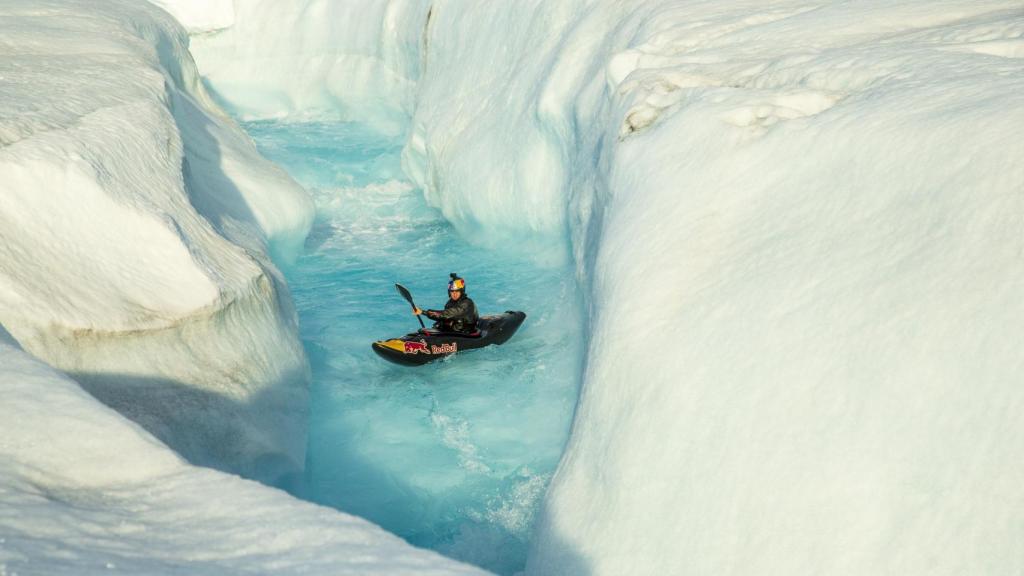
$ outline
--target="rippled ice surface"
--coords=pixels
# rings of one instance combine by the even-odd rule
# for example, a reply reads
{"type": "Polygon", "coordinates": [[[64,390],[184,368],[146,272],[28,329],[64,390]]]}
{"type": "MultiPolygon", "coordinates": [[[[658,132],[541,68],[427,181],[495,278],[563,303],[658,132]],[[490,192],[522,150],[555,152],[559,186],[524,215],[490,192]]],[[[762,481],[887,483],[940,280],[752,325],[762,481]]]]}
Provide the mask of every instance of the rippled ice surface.
{"type": "Polygon", "coordinates": [[[484,250],[459,237],[403,175],[400,168],[401,141],[376,134],[360,124],[253,122],[244,124],[264,154],[282,165],[315,196],[319,214],[304,255],[286,273],[299,311],[302,337],[312,364],[313,381],[305,498],[368,518],[413,543],[508,575],[522,568],[533,517],[563,449],[576,399],[581,361],[580,309],[571,272],[566,268],[540,268],[513,246],[502,252],[484,250]],[[401,367],[383,361],[370,350],[371,341],[412,331],[419,326],[406,302],[394,291],[395,281],[408,286],[420,307],[442,308],[449,271],[467,278],[467,291],[483,314],[515,309],[527,312],[526,323],[506,345],[458,355],[442,362],[417,368],[401,367]]]}

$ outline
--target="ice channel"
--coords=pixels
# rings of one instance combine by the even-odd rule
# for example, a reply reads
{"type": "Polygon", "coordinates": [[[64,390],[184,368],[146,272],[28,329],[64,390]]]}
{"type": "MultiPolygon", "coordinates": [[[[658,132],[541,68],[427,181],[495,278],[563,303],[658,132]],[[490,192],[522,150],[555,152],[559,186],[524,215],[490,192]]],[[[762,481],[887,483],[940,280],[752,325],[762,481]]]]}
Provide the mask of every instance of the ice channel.
{"type": "Polygon", "coordinates": [[[532,521],[566,441],[577,394],[581,360],[580,307],[571,269],[540,266],[513,245],[494,252],[458,235],[403,176],[400,165],[401,141],[359,124],[261,121],[244,123],[263,154],[285,167],[316,199],[318,217],[302,256],[285,272],[300,315],[301,335],[312,365],[311,413],[305,486],[295,488],[305,498],[368,518],[411,542],[507,575],[523,568],[532,521]],[[392,285],[399,281],[410,289],[420,307],[443,307],[448,272],[457,272],[468,280],[467,291],[483,314],[518,308],[529,315],[523,327],[507,345],[462,354],[435,365],[409,369],[384,362],[370,350],[370,341],[411,331],[419,325],[392,285]]]}

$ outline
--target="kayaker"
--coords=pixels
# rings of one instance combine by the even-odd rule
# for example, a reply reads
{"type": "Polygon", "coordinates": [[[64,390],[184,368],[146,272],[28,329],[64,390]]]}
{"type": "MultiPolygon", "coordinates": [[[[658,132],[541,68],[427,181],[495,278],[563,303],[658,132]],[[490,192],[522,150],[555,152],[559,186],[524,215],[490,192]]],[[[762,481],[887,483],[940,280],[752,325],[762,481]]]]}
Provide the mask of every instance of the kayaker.
{"type": "Polygon", "coordinates": [[[412,312],[417,315],[424,315],[435,321],[435,328],[448,332],[472,333],[476,331],[479,317],[475,303],[465,293],[465,281],[452,272],[448,288],[449,299],[443,310],[424,310],[417,308],[412,312]]]}

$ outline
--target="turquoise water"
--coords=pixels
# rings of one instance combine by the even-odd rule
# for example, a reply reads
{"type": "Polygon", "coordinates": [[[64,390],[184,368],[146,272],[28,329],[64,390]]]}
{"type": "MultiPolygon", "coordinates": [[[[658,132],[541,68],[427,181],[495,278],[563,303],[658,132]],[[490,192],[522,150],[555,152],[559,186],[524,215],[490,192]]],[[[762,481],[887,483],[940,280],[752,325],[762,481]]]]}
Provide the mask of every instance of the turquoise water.
{"type": "Polygon", "coordinates": [[[312,365],[313,377],[306,483],[300,496],[369,519],[413,543],[506,575],[522,569],[535,513],[563,449],[577,395],[581,356],[577,292],[570,269],[539,266],[512,245],[501,251],[485,250],[459,236],[404,177],[400,168],[401,142],[358,124],[254,122],[244,124],[263,154],[283,166],[314,196],[319,214],[303,255],[285,272],[300,315],[301,335],[312,365]],[[414,331],[419,325],[406,302],[395,291],[394,282],[406,285],[422,308],[440,308],[444,304],[449,271],[467,278],[467,291],[483,314],[515,309],[527,312],[525,324],[507,344],[455,356],[419,369],[392,365],[374,355],[370,341],[414,331]]]}

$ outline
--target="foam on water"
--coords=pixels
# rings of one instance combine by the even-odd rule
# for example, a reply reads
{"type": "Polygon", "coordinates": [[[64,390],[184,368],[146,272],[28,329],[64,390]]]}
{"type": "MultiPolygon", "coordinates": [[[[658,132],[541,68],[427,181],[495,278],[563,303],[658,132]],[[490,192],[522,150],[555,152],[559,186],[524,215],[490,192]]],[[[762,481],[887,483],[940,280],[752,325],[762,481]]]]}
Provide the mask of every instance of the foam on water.
{"type": "Polygon", "coordinates": [[[246,125],[264,154],[286,167],[315,197],[319,214],[304,255],[286,272],[300,314],[301,334],[314,370],[305,497],[368,518],[412,542],[505,574],[521,569],[535,512],[562,451],[576,398],[581,360],[580,307],[571,270],[539,267],[512,245],[499,252],[481,248],[457,235],[400,172],[401,143],[357,124],[254,122],[246,125]],[[444,304],[447,275],[454,270],[468,279],[468,292],[484,314],[519,308],[529,316],[512,341],[420,368],[401,367],[384,362],[370,350],[370,341],[411,331],[419,326],[408,307],[393,288],[396,281],[408,286],[419,306],[437,308],[444,304]]]}

